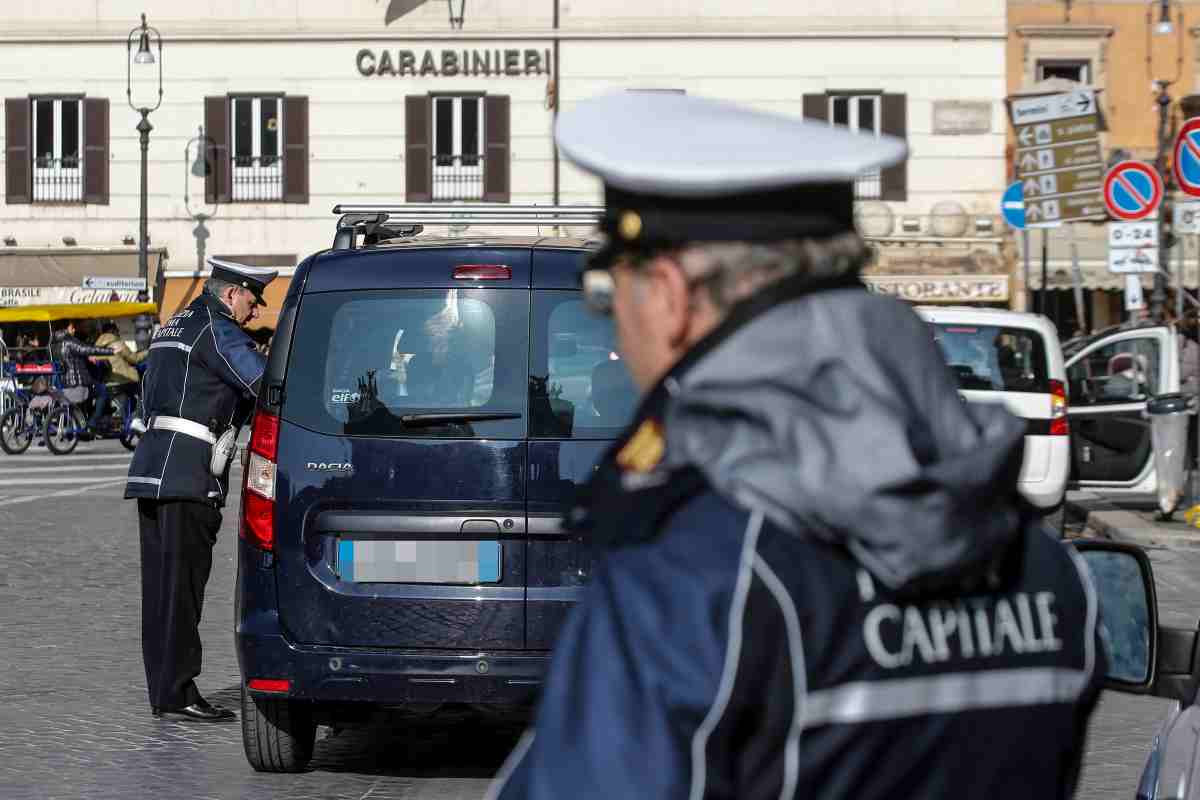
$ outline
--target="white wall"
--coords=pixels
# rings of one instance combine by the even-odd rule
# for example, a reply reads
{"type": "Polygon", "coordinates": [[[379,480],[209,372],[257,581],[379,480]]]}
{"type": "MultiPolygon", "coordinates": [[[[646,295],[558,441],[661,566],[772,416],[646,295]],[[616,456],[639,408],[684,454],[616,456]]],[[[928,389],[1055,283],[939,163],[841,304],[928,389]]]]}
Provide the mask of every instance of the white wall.
{"type": "MultiPolygon", "coordinates": [[[[552,113],[544,108],[548,77],[362,77],[354,66],[358,50],[550,48],[552,1],[468,0],[462,38],[450,41],[444,1],[436,0],[385,28],[383,1],[272,0],[6,0],[0,13],[0,98],[67,91],[111,99],[111,198],[109,206],[4,205],[0,195],[0,237],[12,234],[23,247],[57,243],[70,234],[82,245],[116,245],[127,235],[137,236],[139,161],[136,114],[125,103],[125,35],[145,5],[166,39],[164,104],[151,116],[149,225],[153,244],[169,247],[171,269],[195,265],[194,225],[184,210],[184,145],[203,121],[203,97],[253,91],[308,95],[310,99],[310,204],[225,204],[211,223],[208,253],[306,254],[328,246],[333,236],[332,206],[338,202],[402,202],[404,197],[404,95],[457,89],[505,94],[512,98],[512,202],[549,202],[553,186],[552,113]]],[[[849,87],[907,93],[909,142],[908,202],[894,206],[896,213],[926,214],[940,200],[955,199],[970,213],[994,213],[1004,182],[1004,0],[828,0],[731,3],[714,0],[561,0],[561,108],[604,89],[628,86],[678,88],[799,116],[803,94],[849,87]],[[952,99],[989,101],[993,110],[989,133],[965,136],[932,135],[932,103],[952,99]],[[696,34],[652,36],[655,31],[696,34]]],[[[595,182],[562,162],[562,202],[593,201],[598,197],[595,182]]]]}

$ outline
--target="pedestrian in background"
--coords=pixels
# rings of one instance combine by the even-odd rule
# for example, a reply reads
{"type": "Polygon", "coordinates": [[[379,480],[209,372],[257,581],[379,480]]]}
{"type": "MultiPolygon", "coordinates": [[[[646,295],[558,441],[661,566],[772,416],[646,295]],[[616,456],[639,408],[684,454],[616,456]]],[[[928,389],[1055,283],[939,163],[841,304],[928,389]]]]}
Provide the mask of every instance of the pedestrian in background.
{"type": "Polygon", "coordinates": [[[1081,558],[1043,531],[1037,512],[1016,491],[1025,425],[999,406],[965,404],[925,324],[904,303],[866,291],[857,274],[869,255],[852,221],[855,180],[901,161],[904,142],[753,111],[688,95],[624,92],[580,103],[557,119],[556,140],[565,157],[604,180],[606,244],[581,277],[587,303],[614,316],[621,355],[644,396],[634,423],[603,459],[565,524],[598,549],[591,582],[558,639],[533,726],[501,770],[490,796],[506,799],[593,798],[1065,798],[1075,791],[1087,726],[1105,670],[1097,632],[1097,602],[1081,558]]]}
{"type": "Polygon", "coordinates": [[[238,431],[252,410],[266,364],[244,327],[259,315],[264,289],[278,272],[209,258],[212,274],[202,294],[155,332],[142,385],[142,407],[146,427],[130,465],[125,497],[138,500],[142,585],[142,647],[151,712],[157,718],[168,714],[205,722],[233,719],[233,711],[208,703],[193,681],[202,671],[202,645],[198,628],[216,540],[229,487],[229,466],[238,431]]]}

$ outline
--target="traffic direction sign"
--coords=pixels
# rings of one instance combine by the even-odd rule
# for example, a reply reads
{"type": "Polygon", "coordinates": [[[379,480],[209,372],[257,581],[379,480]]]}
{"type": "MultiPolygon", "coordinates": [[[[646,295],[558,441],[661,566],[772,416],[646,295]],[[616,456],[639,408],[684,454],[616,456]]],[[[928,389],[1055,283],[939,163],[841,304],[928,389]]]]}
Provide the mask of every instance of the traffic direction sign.
{"type": "Polygon", "coordinates": [[[1009,185],[1007,189],[1002,196],[1001,205],[1002,216],[1008,225],[1018,230],[1026,229],[1026,221],[1025,217],[1026,209],[1022,194],[1022,183],[1018,181],[1009,185]]]}
{"type": "Polygon", "coordinates": [[[1125,311],[1133,311],[1141,309],[1145,307],[1143,290],[1141,285],[1140,278],[1136,275],[1126,275],[1125,302],[1125,311]]]}
{"type": "Polygon", "coordinates": [[[1013,100],[1010,106],[1017,140],[1016,167],[1026,205],[1026,219],[1030,226],[1099,217],[1105,215],[1102,191],[1104,168],[1099,141],[1100,124],[1093,90],[1080,90],[1072,92],[1013,100]]]}
{"type": "Polygon", "coordinates": [[[1176,139],[1173,156],[1173,170],[1176,181],[1182,190],[1189,195],[1200,196],[1200,117],[1186,121],[1176,139]]]}
{"type": "Polygon", "coordinates": [[[85,276],[81,283],[81,288],[99,290],[146,290],[146,282],[145,278],[119,277],[85,276]]]}
{"type": "Polygon", "coordinates": [[[1153,168],[1139,161],[1123,161],[1111,168],[1104,179],[1104,199],[1106,208],[1112,216],[1129,221],[1140,220],[1154,213],[1162,199],[1163,187],[1161,179],[1153,168]]]}
{"type": "Polygon", "coordinates": [[[1109,271],[1113,273],[1153,273],[1158,271],[1158,249],[1154,247],[1146,247],[1144,248],[1113,248],[1109,250],[1109,271]]]}

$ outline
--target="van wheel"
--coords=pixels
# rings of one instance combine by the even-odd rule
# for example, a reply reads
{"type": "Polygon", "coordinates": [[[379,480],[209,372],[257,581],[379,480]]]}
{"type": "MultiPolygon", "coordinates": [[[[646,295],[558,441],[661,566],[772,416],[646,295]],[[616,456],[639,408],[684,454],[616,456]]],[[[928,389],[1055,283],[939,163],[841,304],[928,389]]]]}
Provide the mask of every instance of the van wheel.
{"type": "Polygon", "coordinates": [[[311,759],[315,743],[316,725],[308,705],[294,700],[252,696],[243,685],[241,691],[241,717],[244,751],[249,764],[258,772],[295,773],[304,771],[311,759]]]}

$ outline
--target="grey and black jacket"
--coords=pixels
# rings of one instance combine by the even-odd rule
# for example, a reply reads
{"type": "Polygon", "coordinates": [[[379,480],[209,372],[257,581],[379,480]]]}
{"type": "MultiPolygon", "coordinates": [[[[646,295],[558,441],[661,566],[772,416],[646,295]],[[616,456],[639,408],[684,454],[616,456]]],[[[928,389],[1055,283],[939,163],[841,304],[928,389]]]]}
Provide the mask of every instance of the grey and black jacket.
{"type": "Polygon", "coordinates": [[[62,367],[60,381],[64,389],[84,387],[91,387],[95,382],[88,366],[87,358],[91,356],[105,356],[112,355],[113,349],[106,347],[92,346],[85,344],[64,330],[54,332],[52,351],[62,367]]]}
{"type": "Polygon", "coordinates": [[[265,358],[257,352],[254,340],[233,320],[224,304],[206,292],[166,322],[153,336],[142,382],[143,413],[150,429],[143,435],[131,462],[125,498],[186,499],[223,504],[228,490],[228,465],[222,477],[209,474],[213,440],[229,427],[240,427],[252,410],[265,367],[265,358]]]}
{"type": "Polygon", "coordinates": [[[788,285],[747,304],[676,366],[645,401],[629,433],[612,448],[567,523],[597,550],[592,580],[556,645],[537,716],[495,781],[491,794],[504,800],[566,798],[701,798],[865,800],[901,798],[1070,798],[1105,663],[1097,639],[1097,601],[1080,557],[1045,531],[1015,490],[1023,446],[1023,424],[1000,408],[966,405],[923,322],[898,301],[870,294],[860,286],[817,290],[788,285]]]}

